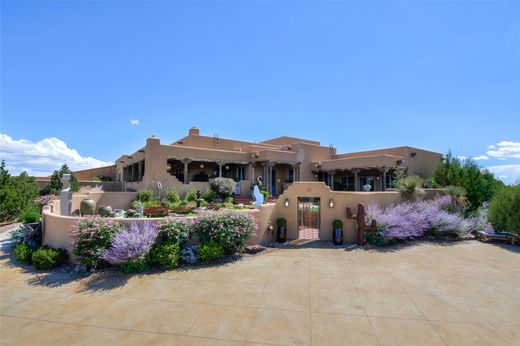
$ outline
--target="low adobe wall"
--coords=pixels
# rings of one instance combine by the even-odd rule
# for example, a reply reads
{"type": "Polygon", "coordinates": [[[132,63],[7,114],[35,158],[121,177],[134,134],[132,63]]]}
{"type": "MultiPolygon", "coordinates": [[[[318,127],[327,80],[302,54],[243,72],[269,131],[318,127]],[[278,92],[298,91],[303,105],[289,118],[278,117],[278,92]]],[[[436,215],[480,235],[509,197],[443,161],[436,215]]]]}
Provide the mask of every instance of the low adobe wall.
{"type": "MultiPolygon", "coordinates": [[[[333,191],[322,182],[295,182],[276,200],[275,205],[270,216],[270,222],[276,229],[276,218],[284,218],[287,222],[287,238],[291,240],[298,238],[298,227],[297,223],[298,207],[297,202],[299,197],[307,197],[320,198],[320,240],[327,241],[332,241],[332,224],[333,220],[338,219],[343,222],[344,238],[344,242],[355,242],[357,238],[356,220],[346,219],[346,208],[351,206],[353,214],[357,213],[357,204],[361,203],[367,206],[371,203],[377,204],[383,207],[404,201],[398,191],[372,192],[353,192],[333,191]],[[334,202],[334,208],[329,208],[329,202],[332,198],[334,202]],[[289,206],[285,208],[284,203],[287,198],[289,206]]],[[[444,194],[443,190],[427,189],[425,198],[429,199],[433,198],[437,195],[444,194]]],[[[273,234],[269,240],[274,240],[273,234]]]]}

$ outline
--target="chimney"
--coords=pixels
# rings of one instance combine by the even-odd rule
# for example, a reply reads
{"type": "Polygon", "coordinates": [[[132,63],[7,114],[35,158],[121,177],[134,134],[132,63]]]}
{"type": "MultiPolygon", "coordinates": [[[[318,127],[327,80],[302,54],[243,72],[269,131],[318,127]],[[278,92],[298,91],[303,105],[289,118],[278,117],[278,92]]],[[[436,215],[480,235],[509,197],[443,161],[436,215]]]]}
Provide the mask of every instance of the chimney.
{"type": "Polygon", "coordinates": [[[189,135],[199,135],[200,132],[198,128],[197,127],[193,127],[189,129],[189,135]]]}

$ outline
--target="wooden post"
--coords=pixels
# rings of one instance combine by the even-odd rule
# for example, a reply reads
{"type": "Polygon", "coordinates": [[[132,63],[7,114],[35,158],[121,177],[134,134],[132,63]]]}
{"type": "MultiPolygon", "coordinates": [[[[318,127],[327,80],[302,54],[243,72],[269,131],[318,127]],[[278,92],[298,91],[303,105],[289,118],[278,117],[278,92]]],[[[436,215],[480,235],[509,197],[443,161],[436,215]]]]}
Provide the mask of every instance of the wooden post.
{"type": "Polygon", "coordinates": [[[372,220],[371,224],[369,225],[365,223],[366,212],[363,204],[359,203],[358,206],[358,211],[357,215],[353,215],[350,207],[346,208],[347,219],[355,219],[358,233],[357,242],[358,246],[362,246],[365,244],[366,234],[368,232],[375,232],[377,228],[376,220],[372,220]]]}

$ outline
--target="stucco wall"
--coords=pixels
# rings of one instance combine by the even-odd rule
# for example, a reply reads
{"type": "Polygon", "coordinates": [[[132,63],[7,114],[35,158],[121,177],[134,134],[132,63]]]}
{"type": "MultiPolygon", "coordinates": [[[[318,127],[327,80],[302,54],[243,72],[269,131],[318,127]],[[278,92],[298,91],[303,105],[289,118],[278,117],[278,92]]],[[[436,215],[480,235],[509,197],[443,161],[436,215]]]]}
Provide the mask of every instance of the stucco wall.
{"type": "MultiPolygon", "coordinates": [[[[346,219],[346,208],[351,206],[353,213],[357,213],[357,207],[358,203],[363,203],[366,207],[371,203],[375,203],[384,206],[403,201],[398,191],[372,192],[354,192],[332,191],[322,182],[294,182],[276,201],[276,205],[271,215],[271,224],[276,225],[276,218],[285,218],[287,221],[287,235],[288,239],[297,239],[298,235],[297,222],[297,203],[298,197],[309,197],[320,198],[320,239],[326,241],[332,241],[332,222],[336,219],[343,221],[344,239],[345,242],[354,242],[357,237],[357,233],[355,220],[346,219]],[[329,208],[329,202],[332,198],[334,202],[334,208],[329,208]],[[288,207],[284,206],[285,198],[290,202],[288,207]]],[[[438,194],[442,194],[441,190],[429,189],[426,198],[432,198],[438,194]]]]}

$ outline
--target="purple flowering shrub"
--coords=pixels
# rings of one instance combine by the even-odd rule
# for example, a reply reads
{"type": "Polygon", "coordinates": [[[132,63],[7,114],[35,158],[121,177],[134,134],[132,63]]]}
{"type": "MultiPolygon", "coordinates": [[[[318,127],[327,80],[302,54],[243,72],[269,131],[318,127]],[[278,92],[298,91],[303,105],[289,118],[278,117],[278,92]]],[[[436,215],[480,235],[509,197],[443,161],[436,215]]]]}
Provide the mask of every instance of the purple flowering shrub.
{"type": "Polygon", "coordinates": [[[455,212],[449,212],[447,207],[451,204],[451,196],[444,196],[429,200],[422,200],[411,202],[407,202],[391,205],[385,208],[382,208],[375,204],[368,205],[367,215],[368,221],[375,219],[378,225],[378,229],[382,236],[386,240],[397,240],[412,239],[421,237],[428,233],[439,234],[453,234],[459,236],[466,234],[475,229],[476,222],[474,218],[469,218],[465,219],[461,213],[454,208],[455,212]]]}
{"type": "Polygon", "coordinates": [[[257,227],[255,220],[252,216],[246,213],[228,211],[223,213],[218,213],[210,212],[201,214],[194,224],[194,230],[198,233],[200,242],[202,244],[210,242],[221,245],[226,253],[232,253],[239,252],[243,250],[247,241],[254,233],[257,227]]]}
{"type": "Polygon", "coordinates": [[[48,194],[46,195],[40,196],[35,199],[34,202],[35,204],[39,206],[40,209],[40,211],[43,206],[48,205],[51,200],[57,199],[57,196],[56,196],[52,194],[48,194]]]}
{"type": "Polygon", "coordinates": [[[165,220],[159,223],[159,231],[160,241],[170,243],[177,244],[182,247],[189,242],[194,233],[194,220],[185,218],[166,218],[165,220]]]}
{"type": "Polygon", "coordinates": [[[140,223],[132,222],[129,227],[123,228],[116,233],[112,240],[111,247],[103,251],[101,258],[112,264],[121,264],[123,265],[128,262],[143,261],[154,244],[158,235],[158,227],[154,224],[148,221],[140,223]]]}
{"type": "Polygon", "coordinates": [[[96,268],[103,264],[102,253],[111,246],[112,237],[121,229],[120,224],[110,219],[102,218],[98,216],[93,216],[91,217],[87,217],[77,222],[72,231],[72,253],[79,262],[89,268],[92,267],[96,268]]]}

